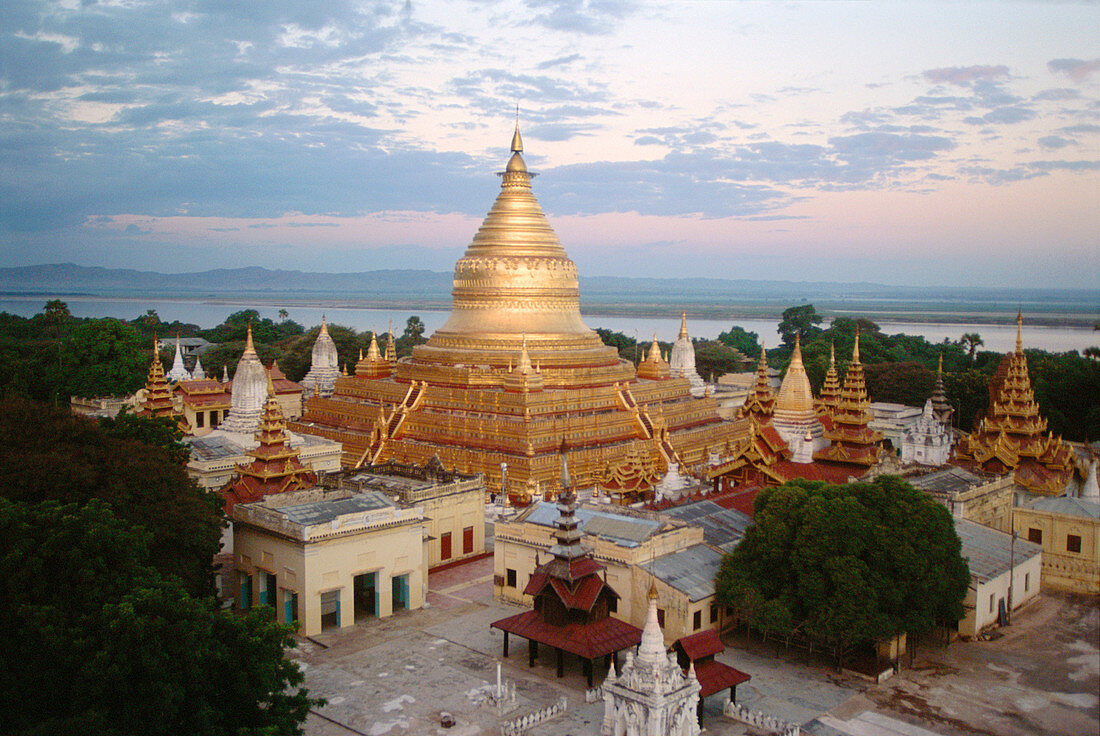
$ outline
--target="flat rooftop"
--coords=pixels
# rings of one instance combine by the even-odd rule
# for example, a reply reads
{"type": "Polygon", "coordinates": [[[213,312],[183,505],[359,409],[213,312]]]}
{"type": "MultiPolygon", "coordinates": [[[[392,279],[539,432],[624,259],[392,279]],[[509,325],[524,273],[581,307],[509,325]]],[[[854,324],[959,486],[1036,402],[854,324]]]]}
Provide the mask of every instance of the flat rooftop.
{"type": "Polygon", "coordinates": [[[289,521],[305,526],[328,523],[338,517],[351,514],[375,511],[380,509],[396,507],[394,503],[382,493],[374,492],[367,492],[348,497],[328,500],[320,500],[288,506],[268,507],[272,511],[285,515],[289,521]]]}
{"type": "MultiPolygon", "coordinates": [[[[575,513],[580,529],[585,533],[612,541],[621,546],[628,547],[637,547],[660,529],[661,522],[655,519],[641,518],[625,513],[617,513],[613,511],[600,511],[585,507],[578,507],[575,513]]],[[[561,516],[557,503],[540,502],[516,520],[552,527],[561,516]]]]}

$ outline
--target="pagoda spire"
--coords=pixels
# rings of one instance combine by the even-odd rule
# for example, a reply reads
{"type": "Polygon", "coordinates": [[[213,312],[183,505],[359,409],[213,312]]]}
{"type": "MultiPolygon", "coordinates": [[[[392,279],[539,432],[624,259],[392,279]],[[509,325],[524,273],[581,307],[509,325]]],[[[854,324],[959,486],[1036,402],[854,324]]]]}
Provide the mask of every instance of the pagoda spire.
{"type": "Polygon", "coordinates": [[[857,325],[851,361],[848,367],[839,401],[832,415],[833,425],[823,436],[833,444],[813,454],[814,459],[868,467],[875,464],[883,451],[882,444],[884,438],[882,433],[868,427],[872,418],[869,408],[864,370],[859,357],[859,340],[860,332],[857,325]]]}
{"type": "Polygon", "coordinates": [[[820,396],[816,404],[816,411],[821,416],[830,416],[835,410],[840,400],[841,386],[836,366],[835,353],[835,342],[830,342],[830,364],[821,389],[820,396]]]}
{"type": "Polygon", "coordinates": [[[152,349],[152,358],[147,375],[145,400],[137,414],[142,416],[169,417],[178,416],[172,398],[172,392],[168,385],[158,351],[158,341],[154,333],[152,349]]]}
{"type": "Polygon", "coordinates": [[[252,326],[251,321],[247,324],[246,344],[242,356],[242,358],[249,355],[256,356],[256,353],[253,341],[252,326]]]}
{"type": "Polygon", "coordinates": [[[686,311],[683,311],[681,317],[681,322],[680,331],[678,337],[682,339],[683,338],[687,338],[689,337],[686,324],[686,311]]]}
{"type": "Polygon", "coordinates": [[[1017,321],[1016,354],[1023,355],[1022,330],[1022,311],[1018,311],[1017,321]]]}
{"type": "Polygon", "coordinates": [[[761,345],[761,354],[758,361],[755,382],[744,404],[738,409],[737,416],[741,418],[748,417],[759,423],[768,423],[773,415],[775,407],[775,393],[772,388],[769,380],[766,350],[762,340],[761,345]]]}
{"type": "Polygon", "coordinates": [[[328,332],[327,325],[326,316],[324,313],[322,316],[322,322],[318,336],[324,335],[328,336],[328,332]]]}

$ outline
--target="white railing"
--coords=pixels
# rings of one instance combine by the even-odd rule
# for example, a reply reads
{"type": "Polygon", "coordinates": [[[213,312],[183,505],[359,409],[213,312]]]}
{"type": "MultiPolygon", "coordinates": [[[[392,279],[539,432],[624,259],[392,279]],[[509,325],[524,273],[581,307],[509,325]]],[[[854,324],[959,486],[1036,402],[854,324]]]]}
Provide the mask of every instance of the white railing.
{"type": "Polygon", "coordinates": [[[737,703],[727,701],[722,708],[725,716],[781,736],[799,736],[800,732],[799,726],[761,712],[749,709],[737,703]]]}
{"type": "Polygon", "coordinates": [[[563,696],[554,704],[503,724],[501,728],[501,736],[519,736],[532,727],[555,717],[567,711],[567,699],[563,696]]]}

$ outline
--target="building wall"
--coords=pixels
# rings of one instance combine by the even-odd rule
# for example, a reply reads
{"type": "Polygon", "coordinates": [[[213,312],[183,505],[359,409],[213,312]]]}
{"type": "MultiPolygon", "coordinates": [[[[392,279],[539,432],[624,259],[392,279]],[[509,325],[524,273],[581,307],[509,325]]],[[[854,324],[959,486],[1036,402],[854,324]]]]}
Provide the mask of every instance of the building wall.
{"type": "Polygon", "coordinates": [[[956,494],[954,500],[961,508],[961,517],[968,520],[1008,533],[1011,529],[1013,508],[1013,480],[1011,475],[1004,475],[986,483],[956,494]]]}
{"type": "Polygon", "coordinates": [[[464,484],[472,486],[462,491],[419,500],[417,504],[423,507],[430,540],[428,547],[427,567],[432,567],[481,554],[485,551],[484,491],[482,484],[464,484]],[[450,534],[450,556],[443,560],[442,553],[445,534],[450,534]],[[467,530],[472,530],[472,544],[468,552],[464,548],[467,530]]]}
{"type": "Polygon", "coordinates": [[[977,636],[981,631],[997,622],[1002,599],[1007,609],[1010,578],[1012,583],[1012,610],[1016,610],[1037,595],[1041,589],[1040,579],[1042,572],[1042,553],[1017,562],[1013,574],[1006,572],[996,578],[979,583],[972,578],[964,603],[966,614],[964,619],[959,622],[959,635],[973,638],[977,636]]]}
{"type": "Polygon", "coordinates": [[[1044,586],[1080,593],[1100,594],[1100,519],[1059,514],[1048,511],[1016,507],[1013,514],[1015,529],[1021,539],[1033,539],[1033,530],[1040,532],[1043,551],[1042,581],[1044,586]],[[1080,538],[1080,552],[1070,552],[1069,539],[1071,535],[1080,538]]]}
{"type": "Polygon", "coordinates": [[[388,528],[366,529],[359,533],[316,541],[304,541],[285,538],[255,525],[236,520],[234,524],[234,554],[239,584],[245,575],[251,576],[251,605],[260,604],[262,589],[261,571],[273,574],[277,577],[277,595],[274,604],[278,621],[286,623],[285,603],[289,594],[298,593],[297,615],[302,635],[313,635],[322,631],[321,595],[331,591],[338,593],[340,615],[339,628],[347,628],[355,624],[354,577],[366,573],[376,572],[377,616],[386,617],[393,613],[393,578],[407,575],[410,610],[423,608],[426,591],[426,568],[422,525],[417,523],[388,528]]]}
{"type": "MultiPolygon", "coordinates": [[[[600,564],[604,565],[608,583],[620,596],[614,616],[640,628],[644,626],[648,607],[648,592],[651,584],[656,583],[659,597],[659,608],[665,612],[663,629],[668,643],[707,627],[719,629],[727,623],[724,610],[716,610],[717,619],[711,622],[711,606],[716,603],[713,595],[693,603],[686,594],[657,579],[640,565],[653,559],[703,542],[702,529],[686,525],[658,533],[637,547],[621,546],[602,538],[586,535],[582,541],[600,564]],[[694,613],[700,611],[700,629],[693,629],[694,613]]],[[[536,551],[540,562],[544,563],[550,559],[549,550],[554,543],[553,528],[531,523],[515,522],[501,522],[496,525],[494,540],[494,595],[498,600],[528,607],[533,606],[533,598],[522,593],[536,566],[536,551]],[[509,585],[509,569],[514,572],[515,586],[509,585]]]]}

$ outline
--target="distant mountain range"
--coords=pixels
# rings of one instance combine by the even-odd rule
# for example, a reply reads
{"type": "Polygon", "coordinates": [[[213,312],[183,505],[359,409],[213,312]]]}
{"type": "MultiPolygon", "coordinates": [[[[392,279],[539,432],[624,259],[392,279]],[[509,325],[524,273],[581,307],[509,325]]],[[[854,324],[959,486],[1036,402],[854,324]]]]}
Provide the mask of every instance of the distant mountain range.
{"type": "MultiPolygon", "coordinates": [[[[776,315],[788,306],[812,301],[822,313],[852,313],[939,321],[937,316],[967,314],[997,322],[1021,308],[1028,313],[1042,313],[1073,321],[1093,319],[1100,309],[1100,290],[901,286],[867,283],[761,281],[706,278],[645,278],[581,277],[580,282],[582,307],[586,313],[668,315],[688,308],[696,317],[714,313],[747,316],[776,315]]],[[[174,274],[63,264],[0,268],[0,293],[11,295],[190,298],[232,301],[238,299],[276,299],[289,302],[352,303],[362,306],[444,308],[449,306],[453,274],[422,270],[386,270],[351,273],[317,273],[249,267],[174,274]]]]}

